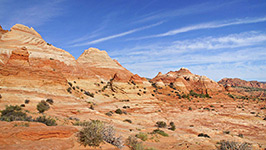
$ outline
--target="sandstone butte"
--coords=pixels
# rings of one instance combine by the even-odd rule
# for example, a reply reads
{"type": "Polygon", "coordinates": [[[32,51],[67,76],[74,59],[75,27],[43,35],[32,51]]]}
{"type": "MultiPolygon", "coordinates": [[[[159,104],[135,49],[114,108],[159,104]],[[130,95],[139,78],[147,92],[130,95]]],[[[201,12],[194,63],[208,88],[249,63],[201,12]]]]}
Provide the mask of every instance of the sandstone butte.
{"type": "MultiPolygon", "coordinates": [[[[77,120],[94,120],[98,119],[114,126],[118,134],[126,139],[130,135],[134,135],[140,132],[147,133],[149,139],[143,143],[146,147],[153,147],[157,149],[214,149],[218,147],[217,142],[225,140],[250,143],[254,149],[266,149],[266,123],[263,119],[266,113],[265,104],[265,95],[261,94],[258,98],[234,88],[234,86],[250,86],[263,89],[263,85],[257,83],[233,82],[229,79],[224,79],[218,83],[206,77],[193,74],[186,68],[182,68],[178,71],[171,71],[165,74],[160,73],[149,81],[145,78],[132,73],[121,65],[118,61],[111,59],[106,52],[95,48],[90,48],[84,51],[77,61],[71,54],[44,41],[40,34],[33,29],[17,23],[9,31],[3,29],[0,25],[0,110],[4,109],[6,105],[25,105],[23,109],[28,111],[33,117],[40,116],[35,106],[42,100],[53,99],[54,103],[45,115],[56,118],[58,125],[52,127],[39,123],[30,122],[28,127],[16,126],[22,122],[8,122],[0,121],[0,149],[96,149],[92,147],[84,147],[77,142],[77,133],[82,127],[72,125],[77,120]],[[156,121],[174,122],[176,126],[176,131],[163,129],[170,137],[164,137],[159,135],[148,134],[156,129],[155,125],[156,121]],[[106,116],[107,112],[114,111],[119,108],[125,113],[121,115],[115,113],[111,116],[106,116]],[[200,133],[207,133],[211,138],[197,137],[200,133]],[[200,97],[189,95],[192,91],[204,97],[200,97]],[[131,119],[132,123],[124,122],[131,119]],[[231,131],[226,135],[224,131],[231,131]],[[182,97],[187,94],[191,97],[182,97]],[[31,101],[25,104],[25,100],[31,101]],[[238,97],[245,97],[244,100],[238,97]]],[[[114,145],[104,143],[99,149],[117,149],[114,145]]],[[[121,149],[130,149],[127,145],[121,149]]]]}

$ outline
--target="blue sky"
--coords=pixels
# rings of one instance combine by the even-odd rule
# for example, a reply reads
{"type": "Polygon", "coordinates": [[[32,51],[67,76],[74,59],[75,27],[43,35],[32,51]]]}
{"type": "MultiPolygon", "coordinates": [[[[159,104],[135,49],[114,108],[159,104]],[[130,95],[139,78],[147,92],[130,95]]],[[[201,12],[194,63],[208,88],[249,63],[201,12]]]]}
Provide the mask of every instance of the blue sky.
{"type": "Polygon", "coordinates": [[[77,59],[82,52],[90,47],[95,47],[102,50],[106,50],[111,57],[118,60],[121,64],[132,72],[145,77],[154,77],[159,71],[165,73],[171,70],[179,70],[180,67],[186,67],[193,73],[206,76],[216,81],[226,77],[239,78],[247,80],[253,80],[266,81],[266,0],[260,0],[253,1],[247,0],[219,0],[215,1],[211,0],[203,1],[193,0],[189,1],[167,0],[51,0],[47,0],[43,1],[37,0],[0,0],[0,25],[5,29],[10,29],[14,24],[19,23],[35,28],[47,42],[52,44],[69,52],[77,59]]]}

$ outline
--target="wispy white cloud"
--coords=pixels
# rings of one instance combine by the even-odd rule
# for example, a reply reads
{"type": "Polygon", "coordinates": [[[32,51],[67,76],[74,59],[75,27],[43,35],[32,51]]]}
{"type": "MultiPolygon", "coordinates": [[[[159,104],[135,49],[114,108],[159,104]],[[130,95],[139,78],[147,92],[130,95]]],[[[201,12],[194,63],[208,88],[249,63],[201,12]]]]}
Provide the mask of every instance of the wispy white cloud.
{"type": "Polygon", "coordinates": [[[195,39],[189,40],[178,41],[174,42],[173,48],[174,47],[180,49],[186,50],[201,49],[209,50],[227,48],[233,48],[242,47],[259,44],[259,43],[266,42],[266,35],[256,32],[252,31],[250,32],[246,32],[238,34],[231,34],[226,36],[220,37],[208,37],[195,39]]]}
{"type": "MultiPolygon", "coordinates": [[[[17,8],[12,8],[12,5],[14,4],[6,3],[4,7],[5,7],[2,11],[6,12],[4,13],[9,13],[9,17],[4,23],[3,21],[4,26],[8,27],[9,28],[13,25],[17,23],[24,24],[30,26],[36,26],[41,25],[45,23],[53,18],[58,16],[62,14],[64,12],[62,8],[63,8],[61,4],[64,0],[48,0],[50,1],[45,1],[38,3],[34,3],[31,5],[25,7],[17,8]]],[[[15,3],[17,2],[12,2],[15,3]]]]}
{"type": "Polygon", "coordinates": [[[157,20],[165,19],[169,19],[180,16],[184,16],[192,14],[197,14],[214,10],[224,7],[227,5],[231,5],[238,1],[229,1],[231,2],[216,3],[212,3],[208,2],[197,4],[191,5],[177,9],[173,10],[158,10],[145,15],[138,18],[137,19],[134,23],[140,23],[157,20]]]}
{"type": "Polygon", "coordinates": [[[257,23],[261,22],[265,22],[266,21],[266,17],[262,17],[260,18],[252,18],[238,19],[229,21],[219,22],[212,22],[200,24],[184,27],[172,30],[169,31],[164,33],[153,35],[136,38],[135,38],[131,40],[136,40],[151,38],[161,37],[170,36],[174,35],[191,31],[204,29],[208,29],[219,28],[229,26],[245,24],[257,23]]]}
{"type": "MultiPolygon", "coordinates": [[[[226,77],[227,72],[219,74],[209,74],[213,71],[207,71],[209,66],[221,66],[224,64],[230,64],[232,67],[226,69],[240,70],[244,71],[243,68],[248,69],[245,65],[237,65],[245,63],[266,61],[266,53],[265,48],[266,44],[266,34],[254,31],[232,34],[224,36],[199,38],[188,40],[177,41],[170,43],[162,43],[142,46],[140,45],[130,49],[119,50],[119,53],[114,52],[110,53],[112,57],[117,59],[123,65],[130,70],[143,76],[152,77],[156,75],[159,71],[166,72],[172,70],[176,70],[180,67],[186,67],[194,69],[196,73],[201,73],[216,80],[220,79],[222,77],[226,77]],[[197,72],[196,66],[198,67],[205,68],[205,70],[200,72],[197,72]],[[242,69],[238,68],[242,66],[242,69]],[[204,74],[204,71],[208,74],[204,74]]],[[[230,75],[237,77],[250,78],[251,75],[244,75],[246,72],[235,72],[230,75]],[[239,73],[239,76],[235,76],[239,73]]],[[[253,78],[260,77],[261,79],[261,75],[254,75],[253,78]]],[[[259,66],[263,68],[262,62],[259,66]]],[[[255,70],[258,72],[262,72],[264,71],[255,70]]]]}
{"type": "Polygon", "coordinates": [[[104,41],[120,37],[125,36],[129,34],[131,34],[135,32],[143,30],[157,26],[163,23],[163,21],[150,25],[134,29],[128,31],[113,35],[102,38],[87,42],[75,44],[74,43],[73,47],[79,46],[83,46],[93,44],[99,43],[104,41]]]}

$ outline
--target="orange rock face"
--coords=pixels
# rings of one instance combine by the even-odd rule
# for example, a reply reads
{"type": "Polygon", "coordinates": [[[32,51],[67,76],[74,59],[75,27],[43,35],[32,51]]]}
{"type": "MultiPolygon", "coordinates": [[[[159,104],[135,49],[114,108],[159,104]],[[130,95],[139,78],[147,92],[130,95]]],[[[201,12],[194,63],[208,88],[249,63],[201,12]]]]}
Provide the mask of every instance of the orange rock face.
{"type": "Polygon", "coordinates": [[[78,130],[77,129],[73,127],[61,126],[52,126],[50,127],[40,123],[30,123],[29,127],[14,126],[22,123],[20,122],[12,122],[12,123],[0,121],[0,125],[2,130],[1,132],[0,139],[1,149],[26,149],[30,148],[35,149],[39,147],[42,142],[42,147],[46,147],[46,149],[54,149],[53,145],[54,146],[59,148],[55,149],[59,149],[70,148],[74,146],[74,141],[70,140],[72,139],[67,139],[74,135],[78,130]],[[56,145],[56,144],[60,144],[60,148],[56,145]],[[25,147],[21,147],[21,145],[25,145],[25,147]],[[50,144],[47,143],[49,140],[50,144]],[[62,143],[64,140],[65,144],[62,143]]]}
{"type": "Polygon", "coordinates": [[[210,79],[205,76],[201,76],[193,74],[187,69],[186,68],[182,68],[178,71],[174,71],[176,72],[171,71],[166,74],[158,73],[158,75],[150,81],[152,82],[156,85],[161,87],[166,86],[170,86],[181,91],[182,92],[187,93],[191,90],[192,90],[198,93],[206,93],[210,94],[215,92],[224,91],[224,88],[216,82],[210,79]]]}
{"type": "Polygon", "coordinates": [[[221,80],[217,83],[224,85],[229,84],[232,86],[246,87],[261,88],[266,89],[266,84],[264,83],[263,83],[256,81],[247,81],[236,78],[225,78],[221,80]]]}

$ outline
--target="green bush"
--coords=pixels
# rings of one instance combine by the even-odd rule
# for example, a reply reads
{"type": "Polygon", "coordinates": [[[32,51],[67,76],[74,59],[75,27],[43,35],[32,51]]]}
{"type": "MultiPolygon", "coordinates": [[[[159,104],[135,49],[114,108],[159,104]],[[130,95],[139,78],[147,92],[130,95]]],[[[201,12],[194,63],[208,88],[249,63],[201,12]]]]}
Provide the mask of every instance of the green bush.
{"type": "Polygon", "coordinates": [[[99,121],[94,121],[96,122],[90,122],[82,129],[81,130],[78,134],[78,141],[83,145],[86,147],[87,146],[91,146],[96,147],[103,143],[103,138],[102,134],[104,126],[104,124],[103,123],[99,121]]]}
{"type": "Polygon", "coordinates": [[[120,114],[122,114],[123,113],[121,109],[117,109],[116,111],[115,109],[115,113],[120,114]]]}
{"type": "Polygon", "coordinates": [[[142,140],[142,141],[146,141],[148,138],[148,137],[147,133],[139,132],[141,133],[136,134],[135,137],[136,137],[142,140]]]}
{"type": "Polygon", "coordinates": [[[27,99],[23,102],[25,102],[25,104],[27,104],[31,101],[27,99]]]}
{"type": "Polygon", "coordinates": [[[30,116],[26,116],[28,115],[24,112],[23,112],[21,107],[17,105],[13,106],[14,105],[8,105],[10,106],[6,106],[5,110],[3,110],[1,111],[1,115],[0,120],[3,121],[9,121],[7,122],[14,121],[31,121],[32,119],[32,117],[30,116]]]}
{"type": "Polygon", "coordinates": [[[170,126],[169,130],[175,131],[176,127],[174,123],[175,122],[170,122],[170,126]]]}
{"type": "Polygon", "coordinates": [[[144,146],[143,146],[142,142],[138,142],[137,138],[133,136],[129,136],[126,140],[126,143],[125,144],[132,150],[144,150],[144,146]]]}
{"type": "Polygon", "coordinates": [[[219,149],[222,150],[250,150],[252,149],[251,144],[245,142],[243,143],[236,142],[230,141],[225,141],[223,139],[220,143],[221,145],[219,149]]]}
{"type": "Polygon", "coordinates": [[[48,110],[49,108],[50,110],[50,107],[48,103],[46,101],[42,100],[42,101],[38,103],[37,108],[37,109],[40,113],[44,113],[43,112],[48,110]]]}
{"type": "Polygon", "coordinates": [[[153,134],[159,134],[163,136],[168,137],[169,135],[162,130],[159,129],[155,129],[152,133],[153,134]]]}
{"type": "Polygon", "coordinates": [[[84,94],[93,98],[94,98],[94,93],[90,93],[89,91],[84,91],[84,94]]]}
{"type": "Polygon", "coordinates": [[[53,99],[48,99],[45,101],[51,105],[53,105],[54,102],[53,99]]]}
{"type": "Polygon", "coordinates": [[[56,120],[50,117],[47,118],[46,116],[41,116],[37,117],[34,121],[36,122],[40,122],[46,124],[48,126],[56,126],[57,125],[56,120]]]}
{"type": "Polygon", "coordinates": [[[160,128],[164,128],[168,125],[163,121],[157,121],[156,124],[157,127],[160,128]]]}
{"type": "Polygon", "coordinates": [[[133,122],[129,119],[125,119],[124,122],[132,123],[133,122]]]}

